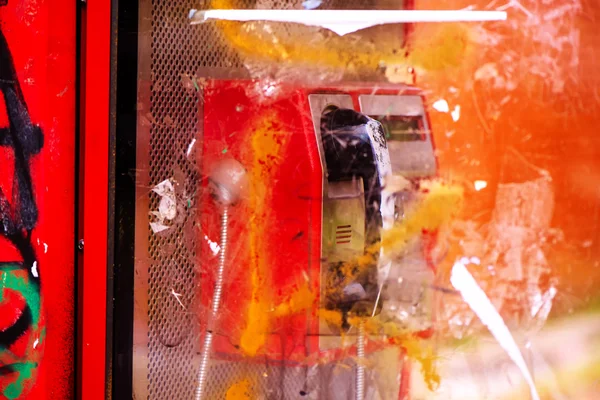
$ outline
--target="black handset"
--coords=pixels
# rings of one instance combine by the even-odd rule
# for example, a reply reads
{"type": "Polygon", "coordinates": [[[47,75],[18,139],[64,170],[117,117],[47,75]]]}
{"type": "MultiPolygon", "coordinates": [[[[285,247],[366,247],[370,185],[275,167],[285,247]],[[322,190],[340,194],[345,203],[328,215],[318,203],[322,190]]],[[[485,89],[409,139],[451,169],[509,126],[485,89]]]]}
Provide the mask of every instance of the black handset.
{"type": "Polygon", "coordinates": [[[349,313],[362,316],[372,315],[376,306],[379,287],[377,281],[377,269],[376,260],[371,267],[361,268],[362,273],[355,276],[353,281],[349,282],[340,269],[344,262],[352,261],[348,258],[359,256],[365,252],[369,246],[379,241],[383,224],[382,216],[383,174],[389,166],[389,157],[383,129],[380,123],[352,109],[343,109],[332,106],[325,109],[321,121],[321,134],[324,157],[326,165],[326,192],[324,208],[324,227],[333,226],[329,229],[324,229],[324,234],[331,236],[327,253],[329,268],[328,287],[325,297],[325,308],[341,310],[345,320],[349,313]],[[352,235],[359,235],[363,231],[362,248],[354,247],[354,254],[348,252],[345,258],[342,253],[346,249],[342,246],[353,239],[352,235]],[[362,204],[363,214],[363,227],[351,224],[359,219],[356,214],[361,207],[356,205],[360,198],[362,204]]]}

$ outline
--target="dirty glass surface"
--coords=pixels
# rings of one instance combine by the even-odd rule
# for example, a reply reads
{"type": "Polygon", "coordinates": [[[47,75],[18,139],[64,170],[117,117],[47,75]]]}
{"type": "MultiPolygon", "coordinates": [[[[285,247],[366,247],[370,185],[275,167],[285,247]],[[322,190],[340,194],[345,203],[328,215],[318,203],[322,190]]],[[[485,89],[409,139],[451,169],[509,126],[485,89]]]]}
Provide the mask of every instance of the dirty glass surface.
{"type": "Polygon", "coordinates": [[[598,218],[600,209],[600,140],[595,132],[599,121],[596,4],[582,0],[438,1],[255,1],[215,0],[209,2],[145,0],[140,2],[140,38],[134,359],[134,395],[139,399],[594,399],[600,391],[599,318],[598,218]],[[325,28],[280,22],[212,20],[192,26],[194,10],[229,9],[326,9],[507,11],[502,21],[395,24],[378,25],[341,36],[325,28]]]}

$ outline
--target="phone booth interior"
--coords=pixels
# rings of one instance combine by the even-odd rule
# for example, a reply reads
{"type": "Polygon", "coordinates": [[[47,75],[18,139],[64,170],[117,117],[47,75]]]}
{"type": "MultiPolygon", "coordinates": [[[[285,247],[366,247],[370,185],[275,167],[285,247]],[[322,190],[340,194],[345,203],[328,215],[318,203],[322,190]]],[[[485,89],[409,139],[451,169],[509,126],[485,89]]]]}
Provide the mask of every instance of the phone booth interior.
{"type": "MultiPolygon", "coordinates": [[[[437,164],[424,95],[413,85],[383,83],[380,76],[352,76],[333,84],[293,80],[250,79],[247,67],[232,48],[225,45],[215,24],[190,27],[182,11],[172,20],[161,18],[184,7],[146,1],[139,2],[138,107],[136,150],[135,260],[132,389],[137,396],[152,398],[187,398],[197,390],[207,332],[212,335],[204,398],[221,398],[238,383],[248,379],[259,394],[276,398],[357,398],[357,391],[376,387],[383,398],[401,398],[406,394],[408,367],[400,347],[365,339],[357,320],[377,316],[426,337],[431,333],[432,321],[430,291],[422,289],[432,282],[433,268],[428,254],[431,237],[416,238],[398,260],[387,260],[393,273],[382,280],[379,270],[383,263],[373,248],[381,244],[381,230],[402,219],[419,189],[420,179],[436,176],[437,164]],[[239,201],[226,207],[213,190],[217,166],[232,159],[241,165],[248,181],[239,201]],[[220,276],[220,246],[225,228],[227,240],[226,266],[220,276]],[[212,317],[217,281],[223,282],[216,319],[212,317]],[[374,373],[362,363],[393,365],[386,373],[374,373]],[[358,268],[348,266],[361,257],[370,258],[358,268]],[[384,354],[369,361],[365,352],[384,354]],[[355,382],[363,369],[363,389],[355,382]],[[393,352],[378,351],[393,346],[393,352]]],[[[407,28],[401,25],[374,31],[375,35],[393,31],[400,45],[407,28]]]]}
{"type": "MultiPolygon", "coordinates": [[[[411,280],[432,280],[423,247],[416,245],[411,258],[403,257],[405,285],[377,282],[375,263],[360,273],[341,276],[340,268],[361,254],[379,238],[379,231],[386,224],[390,227],[410,203],[407,197],[391,195],[382,190],[383,175],[395,170],[398,175],[414,179],[435,176],[436,162],[423,99],[418,90],[404,85],[374,88],[363,84],[350,84],[333,87],[304,87],[281,85],[276,88],[279,93],[270,101],[257,101],[255,89],[262,82],[216,80],[205,83],[203,100],[204,132],[201,160],[204,170],[208,171],[221,160],[233,157],[241,162],[249,175],[249,190],[239,207],[230,207],[228,226],[220,226],[219,205],[207,189],[201,201],[200,227],[207,238],[218,238],[223,229],[227,229],[230,239],[222,308],[214,326],[213,357],[222,359],[220,368],[213,366],[208,385],[238,362],[244,362],[248,355],[260,355],[252,368],[257,375],[264,373],[264,359],[290,368],[289,376],[277,378],[284,383],[286,397],[305,391],[312,385],[308,372],[329,357],[330,368],[339,368],[339,362],[355,359],[358,329],[347,324],[351,316],[400,313],[395,308],[425,302],[419,295],[411,299],[406,288],[420,283],[411,280]],[[337,312],[343,321],[336,327],[327,316],[337,312]],[[371,122],[381,129],[366,133],[364,128],[371,122]],[[272,321],[257,322],[263,317],[254,313],[271,314],[272,321]]],[[[201,246],[201,266],[202,321],[210,321],[210,304],[215,284],[215,240],[206,239],[201,246]]],[[[353,365],[346,374],[338,373],[335,382],[320,388],[322,396],[333,396],[341,390],[353,390],[353,365]]],[[[424,305],[420,331],[430,328],[430,311],[424,305]]],[[[278,385],[269,378],[272,393],[278,385]]],[[[398,374],[403,364],[398,359],[398,374]]],[[[218,396],[218,385],[212,396],[218,396]]]]}

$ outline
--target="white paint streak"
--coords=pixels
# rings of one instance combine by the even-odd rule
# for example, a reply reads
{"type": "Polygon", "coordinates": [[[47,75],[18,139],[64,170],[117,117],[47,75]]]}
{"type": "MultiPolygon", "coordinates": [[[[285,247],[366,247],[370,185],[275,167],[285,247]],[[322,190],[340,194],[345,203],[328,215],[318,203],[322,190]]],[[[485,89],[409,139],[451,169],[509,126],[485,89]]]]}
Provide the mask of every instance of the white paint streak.
{"type": "Polygon", "coordinates": [[[481,321],[489,330],[500,345],[507,353],[519,369],[530,389],[532,400],[541,400],[534,383],[530,372],[514,339],[497,310],[469,272],[463,262],[468,260],[464,258],[455,263],[452,269],[450,281],[453,287],[460,292],[463,299],[469,306],[481,321]]]}
{"type": "Polygon", "coordinates": [[[31,266],[31,271],[34,277],[38,278],[39,276],[37,268],[37,261],[34,261],[32,267],[31,266]]]}
{"type": "Polygon", "coordinates": [[[457,105],[451,113],[451,116],[454,122],[457,122],[460,118],[460,113],[461,109],[460,105],[457,105]]]}
{"type": "Polygon", "coordinates": [[[477,180],[474,182],[474,186],[476,191],[480,191],[486,188],[487,186],[487,182],[483,180],[477,180]]]}
{"type": "Polygon", "coordinates": [[[182,303],[180,299],[181,295],[180,293],[175,292],[175,291],[172,287],[171,293],[176,299],[181,306],[185,309],[186,308],[183,303],[182,303]]]}
{"type": "Polygon", "coordinates": [[[440,112],[444,113],[448,113],[449,111],[449,106],[446,100],[442,99],[435,101],[432,106],[434,109],[440,112]]]}
{"type": "Polygon", "coordinates": [[[191,153],[196,142],[196,141],[195,137],[190,143],[188,146],[186,153],[186,156],[189,157],[191,153]]]}
{"type": "Polygon", "coordinates": [[[311,10],[259,9],[196,10],[191,9],[188,16],[191,24],[200,24],[212,20],[288,22],[320,27],[328,29],[341,36],[374,26],[393,23],[442,22],[493,21],[503,21],[507,19],[507,13],[503,11],[438,10],[311,10]]]}
{"type": "Polygon", "coordinates": [[[216,242],[212,241],[205,235],[205,239],[208,243],[210,248],[213,253],[213,255],[217,255],[218,254],[220,250],[220,246],[216,242]]]}

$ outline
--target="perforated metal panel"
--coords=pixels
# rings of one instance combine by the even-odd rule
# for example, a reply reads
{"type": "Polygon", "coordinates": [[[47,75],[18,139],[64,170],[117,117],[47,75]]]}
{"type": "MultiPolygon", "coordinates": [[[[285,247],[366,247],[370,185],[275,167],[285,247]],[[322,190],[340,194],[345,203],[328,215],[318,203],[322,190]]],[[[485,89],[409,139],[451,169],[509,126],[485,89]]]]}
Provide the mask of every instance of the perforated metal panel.
{"type": "Polygon", "coordinates": [[[136,237],[136,283],[135,292],[136,306],[134,342],[134,399],[189,399],[193,397],[198,364],[196,360],[198,332],[193,312],[196,283],[195,267],[197,263],[195,221],[196,209],[195,202],[199,173],[195,160],[195,149],[189,145],[195,140],[200,141],[199,124],[199,97],[193,77],[243,74],[239,60],[233,51],[225,46],[217,30],[211,25],[192,27],[187,19],[188,10],[199,6],[197,1],[174,1],[142,0],[140,4],[140,40],[139,57],[140,95],[138,133],[138,203],[136,237]],[[148,224],[157,218],[150,213],[159,209],[160,196],[151,190],[156,184],[171,179],[179,205],[176,218],[164,224],[169,228],[157,233],[148,224]]]}
{"type": "MultiPolygon", "coordinates": [[[[137,152],[136,259],[134,346],[134,398],[154,400],[187,400],[193,398],[197,375],[198,329],[194,315],[195,296],[197,291],[196,272],[199,233],[194,224],[198,211],[195,202],[200,177],[195,152],[201,140],[201,123],[200,94],[193,78],[229,77],[247,77],[247,73],[235,51],[227,46],[214,24],[190,26],[187,19],[189,9],[203,7],[197,0],[140,0],[139,86],[137,152]],[[159,232],[160,227],[151,228],[149,222],[156,222],[161,197],[151,189],[169,178],[173,186],[177,200],[177,216],[171,221],[162,221],[167,228],[159,232]]],[[[316,394],[323,374],[303,368],[284,368],[277,366],[220,362],[211,367],[207,390],[211,398],[223,398],[226,388],[240,375],[256,377],[265,398],[331,398],[326,395],[305,397],[308,384],[316,394]],[[318,377],[310,382],[310,375],[318,377]]],[[[302,0],[242,0],[239,8],[301,8],[302,0]]],[[[375,1],[348,0],[324,2],[326,8],[371,8],[375,1]]],[[[352,391],[352,367],[343,376],[336,376],[342,386],[352,391]]]]}

